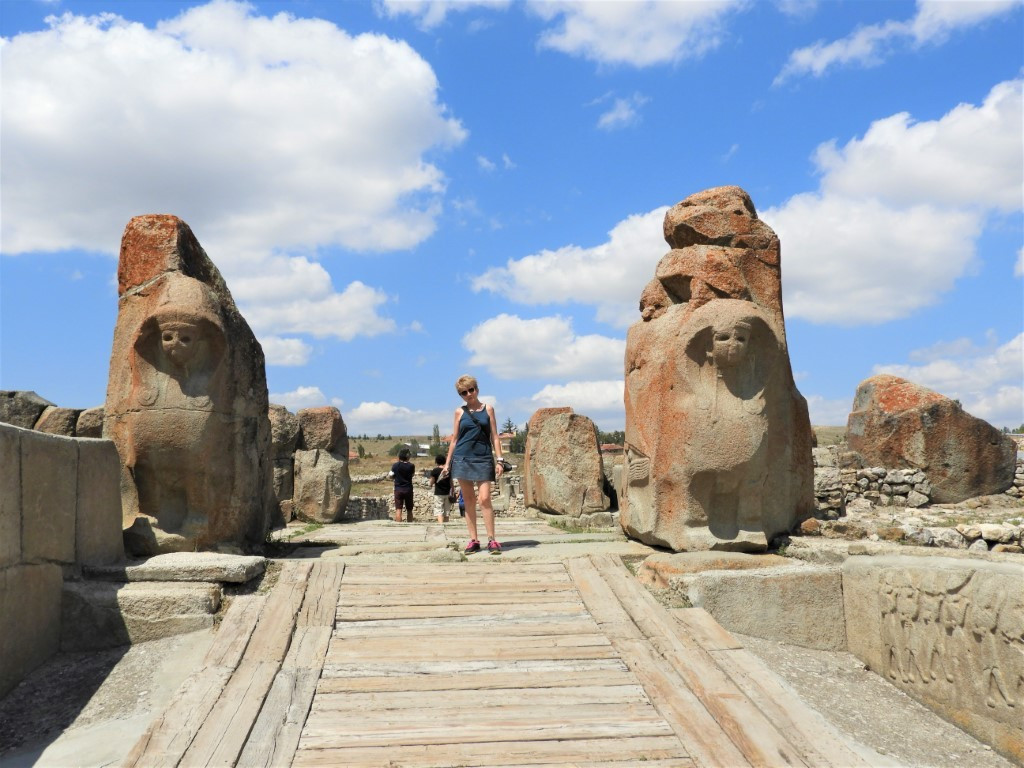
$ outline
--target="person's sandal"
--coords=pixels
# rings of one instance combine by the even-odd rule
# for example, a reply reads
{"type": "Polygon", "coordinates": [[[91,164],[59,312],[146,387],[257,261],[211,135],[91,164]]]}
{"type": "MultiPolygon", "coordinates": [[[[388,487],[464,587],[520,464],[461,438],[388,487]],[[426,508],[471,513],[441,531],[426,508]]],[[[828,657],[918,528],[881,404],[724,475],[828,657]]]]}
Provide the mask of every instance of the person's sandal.
{"type": "Polygon", "coordinates": [[[481,549],[480,542],[474,539],[469,541],[464,551],[467,554],[479,552],[481,549]]]}
{"type": "Polygon", "coordinates": [[[492,539],[488,542],[487,549],[491,555],[500,555],[502,551],[501,546],[497,541],[492,539]]]}

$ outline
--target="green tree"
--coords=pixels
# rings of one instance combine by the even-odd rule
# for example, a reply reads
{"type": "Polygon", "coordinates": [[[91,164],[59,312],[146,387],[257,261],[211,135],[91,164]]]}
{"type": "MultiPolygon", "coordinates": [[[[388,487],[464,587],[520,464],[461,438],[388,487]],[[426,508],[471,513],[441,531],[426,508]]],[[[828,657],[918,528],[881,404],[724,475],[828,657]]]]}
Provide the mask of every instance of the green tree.
{"type": "Polygon", "coordinates": [[[606,432],[598,430],[598,437],[599,443],[604,444],[608,443],[610,444],[623,445],[625,441],[624,431],[616,431],[606,432]]]}
{"type": "Polygon", "coordinates": [[[362,443],[357,443],[357,450],[359,458],[362,459],[366,457],[366,452],[364,447],[362,443]]]}
{"type": "Polygon", "coordinates": [[[395,443],[388,451],[388,456],[396,457],[402,449],[406,447],[403,443],[395,443]]]}
{"type": "Polygon", "coordinates": [[[518,432],[518,428],[516,424],[509,417],[502,427],[500,432],[505,433],[515,434],[518,432]]]}
{"type": "Polygon", "coordinates": [[[430,447],[432,455],[437,455],[441,453],[441,440],[439,426],[438,424],[433,425],[432,436],[430,447]]]}
{"type": "Polygon", "coordinates": [[[528,434],[528,422],[522,431],[515,429],[515,433],[510,442],[509,449],[511,453],[520,454],[525,453],[525,447],[528,434]]]}

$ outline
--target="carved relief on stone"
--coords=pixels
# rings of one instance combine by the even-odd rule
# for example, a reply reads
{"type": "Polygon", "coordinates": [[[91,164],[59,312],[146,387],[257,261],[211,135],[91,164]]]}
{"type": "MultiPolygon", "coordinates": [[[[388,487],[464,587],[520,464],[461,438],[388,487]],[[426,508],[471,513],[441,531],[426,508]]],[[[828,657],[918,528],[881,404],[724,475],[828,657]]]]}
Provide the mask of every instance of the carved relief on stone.
{"type": "Polygon", "coordinates": [[[984,713],[986,717],[1020,728],[1024,715],[1024,579],[967,570],[929,572],[925,570],[894,569],[884,571],[880,584],[881,633],[884,651],[883,672],[891,681],[955,708],[984,713]]]}

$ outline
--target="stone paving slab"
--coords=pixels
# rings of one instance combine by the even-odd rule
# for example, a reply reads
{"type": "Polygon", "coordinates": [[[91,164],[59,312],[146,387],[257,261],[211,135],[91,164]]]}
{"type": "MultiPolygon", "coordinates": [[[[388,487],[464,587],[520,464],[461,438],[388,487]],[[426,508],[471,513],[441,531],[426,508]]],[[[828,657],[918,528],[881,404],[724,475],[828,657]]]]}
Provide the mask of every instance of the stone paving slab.
{"type": "Polygon", "coordinates": [[[86,567],[85,572],[89,577],[114,581],[142,582],[151,581],[216,582],[244,583],[264,572],[267,559],[260,556],[247,556],[205,552],[182,552],[157,555],[144,560],[136,560],[120,565],[86,567]]]}

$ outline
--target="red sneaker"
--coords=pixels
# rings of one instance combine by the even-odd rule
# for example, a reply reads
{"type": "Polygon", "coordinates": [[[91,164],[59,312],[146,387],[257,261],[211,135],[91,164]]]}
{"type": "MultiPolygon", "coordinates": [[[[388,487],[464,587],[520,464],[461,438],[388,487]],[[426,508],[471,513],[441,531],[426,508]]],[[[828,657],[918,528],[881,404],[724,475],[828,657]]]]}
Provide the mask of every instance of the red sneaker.
{"type": "Polygon", "coordinates": [[[467,554],[479,552],[481,550],[481,546],[479,541],[474,539],[469,541],[464,551],[467,554]]]}
{"type": "Polygon", "coordinates": [[[502,551],[501,546],[498,541],[492,539],[488,542],[487,549],[491,555],[500,555],[502,551]]]}

